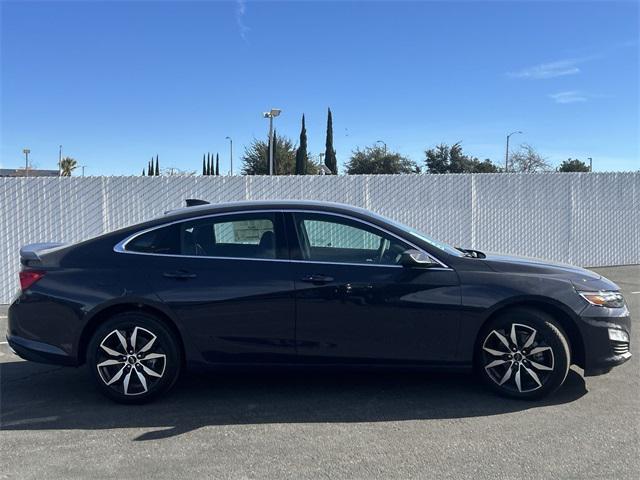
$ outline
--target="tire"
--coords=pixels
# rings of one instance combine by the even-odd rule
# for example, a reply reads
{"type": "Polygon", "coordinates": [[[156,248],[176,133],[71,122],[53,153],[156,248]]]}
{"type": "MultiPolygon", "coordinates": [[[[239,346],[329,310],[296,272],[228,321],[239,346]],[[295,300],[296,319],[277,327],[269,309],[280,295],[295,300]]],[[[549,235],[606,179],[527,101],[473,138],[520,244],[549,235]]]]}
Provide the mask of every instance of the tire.
{"type": "Polygon", "coordinates": [[[476,370],[486,385],[498,394],[513,398],[529,400],[539,399],[547,396],[559,389],[566,379],[571,362],[570,347],[566,336],[561,327],[550,315],[538,310],[526,308],[514,308],[491,320],[481,331],[476,345],[475,356],[476,370]]]}
{"type": "Polygon", "coordinates": [[[174,334],[157,318],[144,312],[126,312],[115,315],[100,325],[89,342],[87,352],[87,362],[90,373],[102,393],[116,402],[130,404],[139,404],[148,402],[169,390],[176,382],[180,374],[182,361],[180,348],[174,334]]]}

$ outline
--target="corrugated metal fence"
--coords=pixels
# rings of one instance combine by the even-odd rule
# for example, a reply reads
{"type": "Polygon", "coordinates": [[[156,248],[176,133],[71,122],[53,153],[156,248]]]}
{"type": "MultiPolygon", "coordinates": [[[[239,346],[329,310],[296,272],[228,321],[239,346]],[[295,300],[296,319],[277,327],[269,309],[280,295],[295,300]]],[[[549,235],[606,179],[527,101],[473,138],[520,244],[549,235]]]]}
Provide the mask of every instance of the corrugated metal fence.
{"type": "Polygon", "coordinates": [[[581,173],[369,176],[213,177],[98,177],[76,178],[0,178],[0,304],[9,301],[17,286],[18,250],[22,244],[45,241],[73,242],[160,215],[166,210],[183,206],[185,198],[200,198],[215,202],[250,199],[310,199],[340,202],[364,207],[412,226],[438,239],[458,245],[484,250],[532,256],[586,266],[618,265],[640,263],[640,173],[581,173]]]}

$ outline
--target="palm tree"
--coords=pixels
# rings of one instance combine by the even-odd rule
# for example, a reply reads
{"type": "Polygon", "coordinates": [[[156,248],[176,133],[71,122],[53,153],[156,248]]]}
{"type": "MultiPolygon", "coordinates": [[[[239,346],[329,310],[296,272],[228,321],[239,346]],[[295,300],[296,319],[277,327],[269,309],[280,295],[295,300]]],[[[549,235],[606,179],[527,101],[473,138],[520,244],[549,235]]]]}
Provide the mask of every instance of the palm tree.
{"type": "Polygon", "coordinates": [[[71,177],[72,173],[78,166],[78,164],[76,160],[70,157],[64,157],[60,162],[60,176],[66,176],[71,177]]]}

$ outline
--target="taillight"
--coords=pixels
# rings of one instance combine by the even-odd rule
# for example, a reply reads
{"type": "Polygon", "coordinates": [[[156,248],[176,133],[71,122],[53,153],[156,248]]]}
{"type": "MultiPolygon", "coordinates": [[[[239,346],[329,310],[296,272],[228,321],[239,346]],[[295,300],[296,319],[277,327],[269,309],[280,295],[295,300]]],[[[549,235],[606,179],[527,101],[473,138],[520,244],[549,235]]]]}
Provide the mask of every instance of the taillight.
{"type": "Polygon", "coordinates": [[[38,271],[31,270],[27,271],[20,271],[19,274],[21,288],[23,291],[27,289],[33,285],[33,284],[39,280],[45,275],[45,271],[38,271]]]}

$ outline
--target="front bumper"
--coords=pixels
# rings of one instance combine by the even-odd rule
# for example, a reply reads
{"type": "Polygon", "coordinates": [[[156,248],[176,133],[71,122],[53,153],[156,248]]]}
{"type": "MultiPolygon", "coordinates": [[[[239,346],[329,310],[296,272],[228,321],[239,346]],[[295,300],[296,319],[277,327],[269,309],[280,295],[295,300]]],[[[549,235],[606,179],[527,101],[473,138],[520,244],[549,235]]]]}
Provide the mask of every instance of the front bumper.
{"type": "Polygon", "coordinates": [[[608,373],[612,368],[628,361],[632,355],[630,350],[631,318],[627,307],[613,309],[594,306],[588,306],[581,316],[581,327],[585,353],[584,376],[594,376],[608,373]],[[610,329],[616,331],[621,331],[625,333],[629,341],[612,340],[609,333],[610,329]]]}

